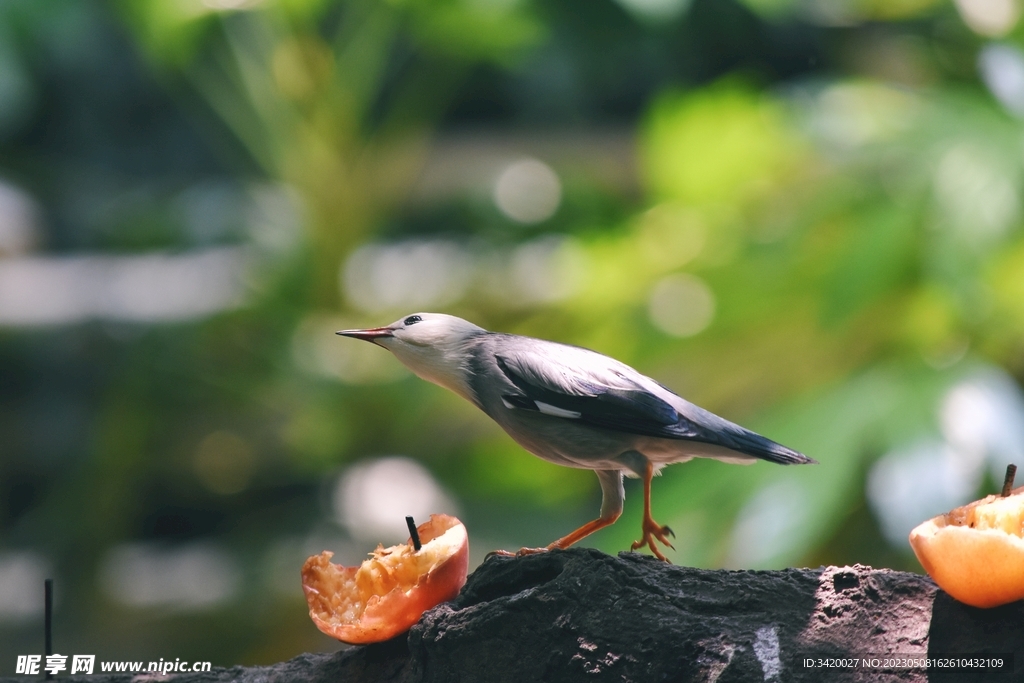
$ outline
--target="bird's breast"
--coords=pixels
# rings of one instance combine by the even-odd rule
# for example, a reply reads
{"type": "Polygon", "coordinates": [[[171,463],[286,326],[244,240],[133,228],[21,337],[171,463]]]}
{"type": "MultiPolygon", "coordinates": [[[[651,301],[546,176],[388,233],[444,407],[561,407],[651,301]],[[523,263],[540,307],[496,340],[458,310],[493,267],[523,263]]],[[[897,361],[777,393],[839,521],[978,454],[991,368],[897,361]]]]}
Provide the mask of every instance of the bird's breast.
{"type": "Polygon", "coordinates": [[[518,443],[529,452],[545,460],[565,466],[589,469],[617,469],[622,467],[615,459],[624,452],[632,449],[637,436],[600,429],[577,422],[573,418],[556,416],[537,411],[514,408],[510,409],[499,403],[499,406],[490,406],[484,410],[518,443]]]}

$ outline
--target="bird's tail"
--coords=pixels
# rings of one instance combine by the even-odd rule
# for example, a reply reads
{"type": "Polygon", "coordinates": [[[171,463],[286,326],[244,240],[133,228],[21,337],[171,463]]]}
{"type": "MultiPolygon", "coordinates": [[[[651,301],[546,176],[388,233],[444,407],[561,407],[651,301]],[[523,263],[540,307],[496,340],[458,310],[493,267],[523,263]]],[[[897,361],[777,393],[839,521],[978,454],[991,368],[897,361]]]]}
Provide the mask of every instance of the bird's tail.
{"type": "Polygon", "coordinates": [[[740,452],[771,462],[784,465],[801,464],[818,464],[815,460],[801,453],[751,431],[740,428],[738,431],[730,430],[726,440],[731,441],[729,447],[740,452]]]}

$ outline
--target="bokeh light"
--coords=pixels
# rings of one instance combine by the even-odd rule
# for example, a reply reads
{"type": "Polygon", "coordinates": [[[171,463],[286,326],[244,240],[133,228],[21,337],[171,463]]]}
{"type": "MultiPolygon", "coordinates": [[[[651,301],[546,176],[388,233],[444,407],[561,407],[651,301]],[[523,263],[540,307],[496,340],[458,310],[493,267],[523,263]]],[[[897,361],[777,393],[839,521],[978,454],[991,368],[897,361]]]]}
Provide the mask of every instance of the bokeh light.
{"type": "Polygon", "coordinates": [[[1015,26],[1020,16],[1020,5],[1014,0],[955,0],[955,4],[966,24],[973,30],[981,35],[997,37],[1005,35],[1015,26]]]}
{"type": "Polygon", "coordinates": [[[978,62],[981,75],[989,89],[1008,111],[1019,117],[1024,116],[1024,52],[1010,44],[992,43],[984,47],[979,53],[978,62]]]}
{"type": "Polygon", "coordinates": [[[392,544],[404,541],[409,536],[405,516],[412,516],[419,524],[435,513],[458,514],[457,506],[426,468],[411,458],[398,456],[388,456],[353,465],[338,478],[333,494],[333,507],[336,518],[355,538],[392,544]]]}
{"type": "Polygon", "coordinates": [[[712,322],[715,311],[715,297],[708,285],[696,276],[681,273],[667,276],[656,283],[651,292],[648,307],[650,317],[655,326],[668,334],[678,337],[689,337],[701,332],[712,322]]]}
{"type": "Polygon", "coordinates": [[[39,209],[35,201],[22,190],[11,184],[0,180],[0,255],[9,256],[23,254],[35,247],[39,238],[40,228],[38,224],[39,218],[39,209]]]}
{"type": "Polygon", "coordinates": [[[542,222],[552,217],[560,205],[562,192],[561,183],[556,173],[545,163],[536,159],[524,159],[512,163],[502,170],[494,184],[494,201],[503,214],[514,221],[529,224],[542,222]]]}
{"type": "Polygon", "coordinates": [[[139,256],[83,256],[61,257],[29,256],[0,260],[0,325],[23,327],[65,325],[96,319],[150,323],[189,320],[240,307],[247,298],[243,275],[246,267],[245,251],[231,247],[220,247],[186,255],[158,254],[139,256]]]}
{"type": "Polygon", "coordinates": [[[233,597],[238,589],[241,577],[237,562],[229,552],[215,544],[202,542],[167,547],[150,544],[127,544],[113,548],[100,564],[99,579],[106,594],[123,605],[136,608],[160,608],[173,611],[208,610],[233,597]]]}
{"type": "Polygon", "coordinates": [[[355,307],[366,312],[395,311],[410,311],[442,307],[457,301],[465,292],[472,270],[461,247],[450,241],[414,241],[385,245],[367,245],[357,248],[348,259],[342,272],[343,291],[355,307]]]}
{"type": "Polygon", "coordinates": [[[194,468],[197,476],[205,487],[217,494],[226,495],[237,493],[245,489],[249,483],[255,466],[255,458],[252,445],[238,435],[228,431],[223,430],[210,433],[199,442],[194,458],[194,468]]]}
{"type": "Polygon", "coordinates": [[[39,554],[31,551],[0,553],[0,622],[21,622],[34,621],[43,613],[44,603],[44,594],[40,588],[47,578],[52,578],[52,565],[39,554]]]}

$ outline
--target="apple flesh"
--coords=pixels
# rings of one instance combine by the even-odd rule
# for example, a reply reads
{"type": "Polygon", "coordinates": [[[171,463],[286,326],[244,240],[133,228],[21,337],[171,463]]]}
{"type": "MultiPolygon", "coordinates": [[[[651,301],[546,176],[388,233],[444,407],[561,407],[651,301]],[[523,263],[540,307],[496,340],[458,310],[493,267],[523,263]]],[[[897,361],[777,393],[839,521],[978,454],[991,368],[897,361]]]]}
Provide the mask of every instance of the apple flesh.
{"type": "Polygon", "coordinates": [[[910,543],[922,566],[941,588],[959,601],[973,606],[988,608],[1024,599],[1024,486],[1005,496],[993,495],[958,508],[923,523],[910,533],[910,543]]]}
{"type": "Polygon", "coordinates": [[[362,644],[387,640],[407,631],[427,609],[454,598],[465,583],[468,571],[468,535],[464,526],[457,518],[446,515],[433,515],[416,529],[422,545],[417,551],[411,542],[386,548],[379,546],[359,567],[345,567],[329,562],[334,553],[326,551],[307,559],[302,569],[302,582],[312,620],[321,631],[344,642],[362,644]]]}

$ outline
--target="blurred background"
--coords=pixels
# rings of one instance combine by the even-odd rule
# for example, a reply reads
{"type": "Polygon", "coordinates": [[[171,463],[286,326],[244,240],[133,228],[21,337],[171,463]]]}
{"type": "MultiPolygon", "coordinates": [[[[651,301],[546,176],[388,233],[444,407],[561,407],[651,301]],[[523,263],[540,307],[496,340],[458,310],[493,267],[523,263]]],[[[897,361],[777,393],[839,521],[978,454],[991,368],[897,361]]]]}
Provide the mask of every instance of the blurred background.
{"type": "MultiPolygon", "coordinates": [[[[42,652],[43,578],[56,578],[55,651],[110,659],[198,658],[219,665],[267,663],[341,646],[315,630],[307,614],[298,579],[303,558],[327,548],[353,564],[376,546],[405,540],[404,516],[454,511],[468,524],[474,566],[492,549],[545,544],[596,516],[601,494],[594,474],[551,465],[523,451],[476,409],[450,393],[410,376],[385,350],[333,335],[336,329],[385,324],[420,309],[453,313],[489,328],[583,345],[623,360],[697,403],[817,458],[818,467],[729,466],[712,461],[672,466],[654,484],[653,515],[679,534],[672,562],[701,567],[755,568],[860,563],[919,571],[905,537],[918,522],[997,488],[1007,462],[1024,467],[1024,35],[1017,0],[5,0],[0,1],[0,676],[13,674],[15,655],[42,652]]],[[[642,490],[631,479],[623,519],[583,542],[614,554],[638,537],[642,490]]]]}

